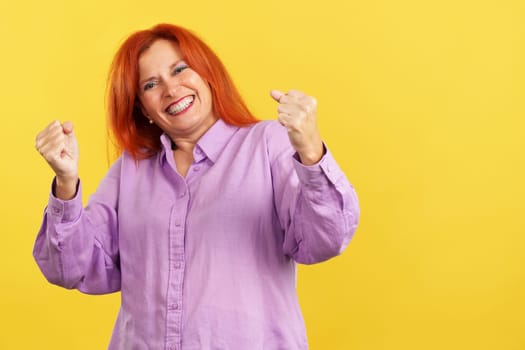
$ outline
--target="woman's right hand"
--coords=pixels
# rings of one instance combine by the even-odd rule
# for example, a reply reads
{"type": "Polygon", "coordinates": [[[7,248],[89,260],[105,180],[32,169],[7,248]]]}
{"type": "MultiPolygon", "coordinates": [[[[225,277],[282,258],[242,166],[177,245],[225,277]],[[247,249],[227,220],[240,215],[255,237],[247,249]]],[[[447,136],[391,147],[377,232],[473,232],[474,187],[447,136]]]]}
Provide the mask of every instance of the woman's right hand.
{"type": "Polygon", "coordinates": [[[65,121],[62,125],[59,121],[55,121],[50,124],[36,136],[36,148],[41,155],[45,159],[56,174],[56,181],[55,194],[58,198],[66,200],[75,196],[78,179],[78,167],[79,151],[77,141],[73,131],[73,124],[65,121]]]}

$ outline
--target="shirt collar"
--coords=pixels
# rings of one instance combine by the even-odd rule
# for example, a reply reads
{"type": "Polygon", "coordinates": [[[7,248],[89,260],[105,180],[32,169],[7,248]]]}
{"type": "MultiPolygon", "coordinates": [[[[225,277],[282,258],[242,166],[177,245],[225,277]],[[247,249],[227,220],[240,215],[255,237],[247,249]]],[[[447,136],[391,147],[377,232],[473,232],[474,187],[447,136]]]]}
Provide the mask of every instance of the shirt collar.
{"type": "MultiPolygon", "coordinates": [[[[227,124],[222,119],[218,119],[201,137],[195,146],[193,153],[195,162],[199,162],[206,157],[215,163],[218,157],[230,139],[239,128],[239,127],[227,124]]],[[[166,154],[172,154],[172,139],[165,133],[161,134],[162,153],[160,158],[161,162],[165,161],[166,154]]]]}
{"type": "Polygon", "coordinates": [[[193,151],[194,158],[197,162],[206,157],[215,163],[224,148],[231,138],[239,128],[239,127],[227,124],[221,119],[218,119],[199,140],[193,151]]]}

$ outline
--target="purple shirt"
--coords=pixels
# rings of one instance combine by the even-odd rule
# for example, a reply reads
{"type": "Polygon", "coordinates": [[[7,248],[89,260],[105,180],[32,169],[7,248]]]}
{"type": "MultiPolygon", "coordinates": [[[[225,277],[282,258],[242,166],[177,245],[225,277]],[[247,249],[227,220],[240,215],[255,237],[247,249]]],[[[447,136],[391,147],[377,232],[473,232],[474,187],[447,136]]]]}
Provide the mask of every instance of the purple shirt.
{"type": "Polygon", "coordinates": [[[51,283],[93,294],[109,293],[121,290],[121,305],[109,348],[128,350],[157,349],[206,350],[217,349],[240,350],[295,350],[308,348],[305,328],[296,293],[296,262],[307,264],[317,263],[340,254],[349,242],[357,226],[359,209],[355,192],[329,152],[316,165],[304,166],[298,161],[284,128],[274,121],[263,121],[248,127],[233,127],[219,120],[200,139],[193,151],[194,161],[184,179],[176,170],[169,137],[162,135],[163,149],[154,157],[137,162],[126,152],[114,163],[86,207],[82,207],[80,186],[73,200],[61,201],[51,194],[33,254],[42,272],[51,283]]]}

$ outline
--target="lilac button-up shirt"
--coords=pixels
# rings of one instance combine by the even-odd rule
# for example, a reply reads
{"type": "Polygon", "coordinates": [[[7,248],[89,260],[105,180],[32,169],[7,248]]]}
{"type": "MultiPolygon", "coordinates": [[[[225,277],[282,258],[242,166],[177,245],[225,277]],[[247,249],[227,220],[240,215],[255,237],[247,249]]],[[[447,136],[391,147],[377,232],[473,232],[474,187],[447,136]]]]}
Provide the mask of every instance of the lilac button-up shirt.
{"type": "Polygon", "coordinates": [[[194,161],[185,178],[177,173],[169,137],[162,135],[163,149],[154,157],[137,162],[126,152],[114,163],[86,207],[82,207],[80,186],[73,200],[62,201],[51,195],[34,248],[34,256],[42,272],[51,283],[93,294],[121,291],[121,306],[108,349],[138,350],[151,349],[209,350],[214,349],[243,350],[307,350],[307,338],[296,292],[296,262],[307,264],[317,263],[340,254],[349,242],[357,225],[360,210],[354,191],[328,150],[317,165],[305,166],[298,161],[284,128],[276,122],[263,121],[248,127],[233,127],[219,120],[201,137],[193,151],[194,161]]]}

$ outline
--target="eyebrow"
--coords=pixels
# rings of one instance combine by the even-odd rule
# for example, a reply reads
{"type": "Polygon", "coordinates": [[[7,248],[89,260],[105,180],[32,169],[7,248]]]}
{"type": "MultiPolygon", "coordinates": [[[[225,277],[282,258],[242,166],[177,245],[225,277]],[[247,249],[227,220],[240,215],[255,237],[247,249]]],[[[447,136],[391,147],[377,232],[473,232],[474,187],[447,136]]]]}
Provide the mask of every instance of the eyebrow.
{"type": "MultiPolygon", "coordinates": [[[[186,63],[184,59],[181,59],[177,61],[169,66],[169,69],[170,71],[175,68],[178,64],[182,62],[186,63]]],[[[151,77],[144,79],[143,79],[139,81],[139,85],[141,85],[153,79],[157,78],[157,76],[151,76],[151,77]]]]}

